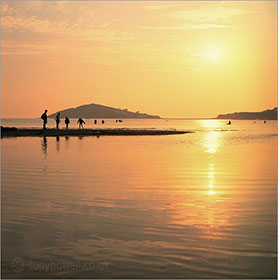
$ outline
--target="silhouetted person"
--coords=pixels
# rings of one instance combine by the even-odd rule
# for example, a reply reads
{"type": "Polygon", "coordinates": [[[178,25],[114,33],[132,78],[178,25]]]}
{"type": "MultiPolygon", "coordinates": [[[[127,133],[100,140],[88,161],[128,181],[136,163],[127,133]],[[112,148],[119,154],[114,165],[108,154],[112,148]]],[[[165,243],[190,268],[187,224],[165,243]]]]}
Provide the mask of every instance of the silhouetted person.
{"type": "Polygon", "coordinates": [[[116,124],[118,121],[119,120],[116,120],[116,124]]]}
{"type": "Polygon", "coordinates": [[[231,125],[231,121],[229,120],[227,124],[227,125],[231,125]]]}
{"type": "Polygon", "coordinates": [[[102,124],[106,123],[104,122],[106,121],[102,120],[102,124]]]}
{"type": "Polygon", "coordinates": [[[66,130],[67,128],[68,130],[68,126],[70,122],[70,121],[68,117],[65,117],[66,130]]]}
{"type": "Polygon", "coordinates": [[[122,123],[124,121],[120,120],[118,121],[122,123]]]}
{"type": "Polygon", "coordinates": [[[55,119],[56,123],[56,129],[58,130],[59,129],[60,117],[60,112],[56,115],[55,119]]]}
{"type": "Polygon", "coordinates": [[[264,120],[264,123],[266,123],[266,120],[264,120]]]}
{"type": "Polygon", "coordinates": [[[94,124],[97,124],[97,120],[94,120],[94,124]]]}
{"type": "Polygon", "coordinates": [[[86,124],[84,120],[81,118],[79,118],[77,122],[79,125],[79,129],[83,128],[83,124],[86,124]]]}
{"type": "Polygon", "coordinates": [[[41,115],[41,119],[43,120],[43,129],[46,129],[47,119],[47,111],[45,108],[45,112],[41,115]]]}

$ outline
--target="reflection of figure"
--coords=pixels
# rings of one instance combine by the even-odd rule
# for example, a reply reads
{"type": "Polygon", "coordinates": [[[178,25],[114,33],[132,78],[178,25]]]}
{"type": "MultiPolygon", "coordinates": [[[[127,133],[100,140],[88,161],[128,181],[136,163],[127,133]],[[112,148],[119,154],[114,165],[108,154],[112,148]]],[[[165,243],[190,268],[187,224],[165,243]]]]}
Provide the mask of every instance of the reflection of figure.
{"type": "Polygon", "coordinates": [[[60,111],[56,116],[55,121],[56,119],[56,129],[58,130],[59,129],[60,117],[60,111]]]}
{"type": "Polygon", "coordinates": [[[45,108],[45,112],[41,115],[41,119],[43,120],[43,129],[46,129],[47,119],[47,111],[45,108]]]}
{"type": "Polygon", "coordinates": [[[97,120],[94,120],[94,124],[97,124],[97,120]]]}
{"type": "Polygon", "coordinates": [[[42,151],[46,158],[47,154],[47,138],[44,136],[41,143],[42,151]]]}
{"type": "Polygon", "coordinates": [[[77,122],[79,125],[79,129],[83,128],[83,123],[86,124],[84,120],[81,118],[79,118],[77,122]]]}
{"type": "Polygon", "coordinates": [[[104,122],[106,121],[102,120],[102,124],[106,123],[104,122]]]}
{"type": "Polygon", "coordinates": [[[69,140],[69,136],[66,135],[65,138],[65,146],[66,150],[68,150],[69,140]]]}
{"type": "Polygon", "coordinates": [[[60,150],[60,137],[58,136],[56,136],[56,149],[58,153],[60,150]]]}
{"type": "Polygon", "coordinates": [[[227,124],[227,125],[231,125],[231,121],[229,120],[227,124]]]}
{"type": "Polygon", "coordinates": [[[68,126],[70,122],[70,121],[68,117],[65,117],[66,130],[67,128],[68,130],[68,126]]]}

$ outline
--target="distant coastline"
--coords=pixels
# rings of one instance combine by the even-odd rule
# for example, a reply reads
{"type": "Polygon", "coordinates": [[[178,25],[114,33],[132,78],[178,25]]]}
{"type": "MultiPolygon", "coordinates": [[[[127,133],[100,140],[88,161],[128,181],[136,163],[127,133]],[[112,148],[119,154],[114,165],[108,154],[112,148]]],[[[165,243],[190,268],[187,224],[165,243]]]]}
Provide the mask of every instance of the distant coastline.
{"type": "Polygon", "coordinates": [[[247,120],[277,120],[277,107],[276,107],[271,110],[269,109],[259,112],[238,112],[225,114],[221,114],[217,116],[217,119],[228,119],[247,120]]]}

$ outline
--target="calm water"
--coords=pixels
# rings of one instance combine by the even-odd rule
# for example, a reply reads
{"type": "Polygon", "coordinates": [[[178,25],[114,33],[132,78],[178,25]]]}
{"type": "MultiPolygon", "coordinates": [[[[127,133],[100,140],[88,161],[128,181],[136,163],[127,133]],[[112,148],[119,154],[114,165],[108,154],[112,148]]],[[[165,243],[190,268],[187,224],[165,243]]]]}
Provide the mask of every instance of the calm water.
{"type": "MultiPolygon", "coordinates": [[[[48,138],[33,137],[2,139],[2,277],[7,278],[218,278],[276,278],[277,238],[277,122],[269,121],[265,124],[261,121],[233,121],[230,127],[222,120],[127,120],[120,127],[147,128],[169,128],[190,129],[196,133],[166,136],[127,136],[48,138]]],[[[25,127],[40,126],[40,120],[4,120],[1,125],[12,125],[25,127]]],[[[116,127],[114,120],[107,120],[105,127],[116,127]]],[[[87,127],[91,126],[92,120],[88,120],[87,127]]]]}

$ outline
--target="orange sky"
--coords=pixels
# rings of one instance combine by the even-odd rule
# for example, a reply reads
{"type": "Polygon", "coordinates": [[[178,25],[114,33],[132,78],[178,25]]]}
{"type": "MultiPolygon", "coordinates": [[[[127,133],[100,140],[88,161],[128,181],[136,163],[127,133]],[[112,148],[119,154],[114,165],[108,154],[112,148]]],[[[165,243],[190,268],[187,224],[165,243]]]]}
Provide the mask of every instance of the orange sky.
{"type": "Polygon", "coordinates": [[[39,117],[46,107],[50,113],[63,109],[90,103],[96,103],[129,110],[157,114],[163,117],[214,117],[220,113],[239,111],[260,111],[277,105],[277,1],[269,1],[243,2],[239,1],[199,2],[176,1],[146,2],[137,1],[131,2],[69,1],[1,1],[1,117],[39,117]]]}

